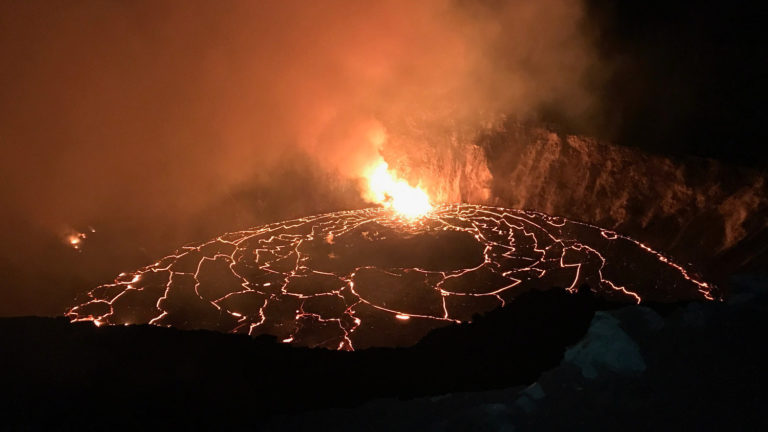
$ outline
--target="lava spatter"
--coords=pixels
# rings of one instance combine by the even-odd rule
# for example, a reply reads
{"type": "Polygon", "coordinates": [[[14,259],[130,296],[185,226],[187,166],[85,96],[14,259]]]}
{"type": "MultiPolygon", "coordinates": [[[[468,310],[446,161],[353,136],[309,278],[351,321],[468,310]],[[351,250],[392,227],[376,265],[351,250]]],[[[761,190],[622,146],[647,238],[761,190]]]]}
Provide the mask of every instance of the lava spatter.
{"type": "Polygon", "coordinates": [[[205,329],[254,335],[268,334],[293,345],[348,350],[377,346],[412,346],[433,328],[471,320],[472,316],[507,304],[522,292],[559,286],[574,291],[585,284],[604,299],[621,302],[660,301],[712,298],[712,287],[653,249],[628,237],[590,225],[533,212],[464,204],[438,206],[420,219],[404,218],[383,207],[318,215],[225,234],[200,245],[185,247],[138,271],[120,274],[113,283],[95,288],[66,313],[74,321],[90,320],[99,325],[148,323],[187,329],[205,329]]]}

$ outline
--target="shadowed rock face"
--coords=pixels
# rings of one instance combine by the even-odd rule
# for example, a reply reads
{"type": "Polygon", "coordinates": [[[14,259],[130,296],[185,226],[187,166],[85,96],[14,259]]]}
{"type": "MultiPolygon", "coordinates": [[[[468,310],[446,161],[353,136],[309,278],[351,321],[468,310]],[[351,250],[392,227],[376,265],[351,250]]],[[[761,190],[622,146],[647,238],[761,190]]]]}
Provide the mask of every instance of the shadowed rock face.
{"type": "Polygon", "coordinates": [[[440,206],[419,220],[404,220],[382,208],[318,215],[222,235],[200,245],[186,247],[145,268],[118,276],[114,283],[95,288],[67,313],[74,320],[89,320],[101,324],[125,324],[148,323],[185,329],[206,329],[253,335],[267,334],[294,345],[343,350],[353,350],[376,346],[412,346],[433,329],[472,320],[473,316],[514,302],[521,293],[560,286],[573,293],[580,285],[589,285],[601,299],[622,303],[714,298],[713,286],[643,244],[609,230],[536,212],[464,204],[440,206]]]}
{"type": "Polygon", "coordinates": [[[563,361],[556,367],[543,373],[533,385],[493,391],[459,393],[409,400],[382,398],[355,408],[322,410],[279,417],[272,422],[273,429],[325,430],[329,429],[356,431],[375,425],[377,430],[423,430],[458,431],[473,430],[556,431],[577,429],[606,431],[619,430],[766,430],[768,422],[763,410],[768,400],[765,389],[768,384],[768,346],[763,343],[768,327],[765,317],[768,312],[768,278],[743,273],[733,279],[735,288],[729,300],[722,302],[694,302],[672,305],[651,304],[628,306],[595,313],[585,336],[565,352],[563,361]]]}

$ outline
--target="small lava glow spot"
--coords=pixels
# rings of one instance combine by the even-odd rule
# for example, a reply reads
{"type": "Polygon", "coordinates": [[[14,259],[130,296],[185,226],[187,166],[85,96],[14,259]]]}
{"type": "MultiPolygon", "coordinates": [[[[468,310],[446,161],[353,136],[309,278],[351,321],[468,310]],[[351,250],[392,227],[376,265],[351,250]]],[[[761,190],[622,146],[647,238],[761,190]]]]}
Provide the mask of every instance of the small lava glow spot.
{"type": "Polygon", "coordinates": [[[396,318],[400,320],[409,320],[410,318],[410,316],[402,314],[396,314],[395,317],[396,318]]]}
{"type": "Polygon", "coordinates": [[[387,163],[381,159],[367,174],[369,192],[367,197],[372,201],[378,203],[404,217],[410,219],[415,219],[423,216],[432,210],[428,194],[422,188],[411,186],[406,180],[398,178],[389,168],[387,163]]]}
{"type": "Polygon", "coordinates": [[[80,251],[86,238],[86,234],[77,232],[77,233],[68,234],[65,239],[66,243],[71,247],[76,250],[80,251]]]}

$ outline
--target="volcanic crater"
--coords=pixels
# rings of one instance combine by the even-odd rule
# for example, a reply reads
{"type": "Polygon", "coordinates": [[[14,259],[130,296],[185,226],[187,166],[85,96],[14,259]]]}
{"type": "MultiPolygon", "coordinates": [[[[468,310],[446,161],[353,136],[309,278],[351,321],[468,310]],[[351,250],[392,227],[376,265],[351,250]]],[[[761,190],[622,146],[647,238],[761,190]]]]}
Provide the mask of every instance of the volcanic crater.
{"type": "Polygon", "coordinates": [[[715,288],[665,256],[628,237],[595,226],[535,212],[465,204],[440,205],[422,218],[408,219],[382,207],[317,215],[222,235],[202,244],[184,247],[140,270],[119,275],[114,282],[91,290],[66,312],[72,320],[114,325],[147,323],[184,329],[207,329],[256,336],[266,334],[293,345],[343,350],[414,345],[433,329],[456,323],[472,321],[474,316],[506,305],[524,292],[561,287],[573,292],[586,285],[603,300],[621,303],[715,298],[715,288]]]}

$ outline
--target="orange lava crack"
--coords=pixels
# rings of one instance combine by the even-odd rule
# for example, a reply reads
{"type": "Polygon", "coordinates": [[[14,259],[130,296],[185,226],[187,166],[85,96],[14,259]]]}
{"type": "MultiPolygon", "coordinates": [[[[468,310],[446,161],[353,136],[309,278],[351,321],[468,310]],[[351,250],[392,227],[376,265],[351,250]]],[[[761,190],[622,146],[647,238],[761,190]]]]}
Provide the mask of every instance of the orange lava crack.
{"type": "Polygon", "coordinates": [[[416,340],[431,328],[468,320],[475,313],[502,306],[524,291],[560,285],[573,292],[585,283],[599,294],[617,301],[639,303],[648,296],[664,298],[666,289],[676,289],[683,297],[712,299],[713,287],[647,245],[599,227],[534,212],[465,204],[440,205],[418,219],[401,218],[382,207],[317,215],[225,234],[199,245],[185,247],[135,272],[120,274],[113,283],[95,287],[66,312],[73,321],[93,321],[96,325],[145,323],[186,328],[207,328],[224,332],[273,335],[285,343],[342,350],[385,344],[408,344],[399,339],[398,332],[414,331],[416,340]],[[465,268],[434,269],[400,265],[386,266],[365,265],[334,272],[325,267],[337,264],[336,249],[322,257],[305,251],[307,247],[344,248],[343,242],[352,236],[360,242],[377,242],[394,233],[401,236],[434,235],[450,232],[471,236],[483,248],[476,264],[465,268]],[[379,278],[413,284],[419,288],[392,288],[393,298],[387,297],[389,285],[383,284],[373,296],[359,285],[363,273],[372,273],[379,278]],[[413,293],[430,299],[410,301],[405,308],[396,304],[413,293]],[[362,326],[382,340],[372,342],[359,335],[362,326]],[[631,254],[624,260],[616,254],[631,254]]]}

